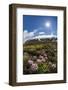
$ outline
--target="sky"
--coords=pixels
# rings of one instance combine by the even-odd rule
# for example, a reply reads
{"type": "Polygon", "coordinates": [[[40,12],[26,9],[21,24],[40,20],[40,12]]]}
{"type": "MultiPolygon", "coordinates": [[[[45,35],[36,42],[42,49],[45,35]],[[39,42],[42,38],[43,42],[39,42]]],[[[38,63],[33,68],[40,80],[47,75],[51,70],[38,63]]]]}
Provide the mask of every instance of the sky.
{"type": "Polygon", "coordinates": [[[51,35],[52,34],[57,36],[57,16],[42,16],[28,15],[23,15],[23,29],[24,37],[24,41],[28,40],[36,36],[41,35],[39,36],[44,35],[51,35]]]}

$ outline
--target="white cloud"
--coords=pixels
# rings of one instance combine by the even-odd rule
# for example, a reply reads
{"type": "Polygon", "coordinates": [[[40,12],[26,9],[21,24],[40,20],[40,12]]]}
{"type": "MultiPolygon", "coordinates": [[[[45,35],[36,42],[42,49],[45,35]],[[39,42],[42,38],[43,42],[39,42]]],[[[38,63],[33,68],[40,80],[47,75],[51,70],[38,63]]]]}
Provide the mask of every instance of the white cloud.
{"type": "Polygon", "coordinates": [[[28,30],[24,30],[23,34],[24,36],[24,42],[30,39],[32,39],[37,31],[37,29],[33,30],[32,32],[28,32],[28,30]]]}
{"type": "Polygon", "coordinates": [[[33,37],[34,36],[34,32],[29,32],[29,37],[33,37]]]}
{"type": "Polygon", "coordinates": [[[33,30],[32,32],[28,32],[28,30],[24,30],[23,34],[24,38],[24,40],[23,38],[24,42],[28,40],[35,39],[47,38],[56,37],[55,34],[54,36],[52,32],[51,35],[46,35],[45,32],[38,32],[38,29],[33,30]],[[35,36],[37,32],[39,33],[37,34],[39,35],[35,36]]]}
{"type": "Polygon", "coordinates": [[[39,34],[45,34],[45,32],[39,32],[39,34]]]}
{"type": "Polygon", "coordinates": [[[45,36],[45,32],[44,31],[38,32],[43,28],[41,27],[36,29],[35,29],[30,32],[27,31],[29,30],[24,30],[23,34],[24,38],[24,40],[23,38],[24,42],[28,40],[30,40],[36,38],[37,38],[38,35],[40,39],[41,36],[39,35],[43,35],[44,38],[45,36]],[[36,37],[36,35],[37,35],[37,36],[36,37]]]}
{"type": "Polygon", "coordinates": [[[23,35],[24,41],[27,40],[28,36],[28,31],[26,30],[24,30],[23,35]]]}
{"type": "Polygon", "coordinates": [[[39,29],[34,29],[33,31],[35,34],[38,30],[39,29]]]}

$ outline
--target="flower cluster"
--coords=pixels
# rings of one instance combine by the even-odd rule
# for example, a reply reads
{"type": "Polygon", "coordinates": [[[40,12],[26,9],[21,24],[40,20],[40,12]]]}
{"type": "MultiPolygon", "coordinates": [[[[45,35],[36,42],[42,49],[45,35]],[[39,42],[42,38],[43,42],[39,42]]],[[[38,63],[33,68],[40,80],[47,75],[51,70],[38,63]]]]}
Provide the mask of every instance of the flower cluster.
{"type": "Polygon", "coordinates": [[[38,64],[44,63],[48,61],[47,60],[48,58],[46,53],[42,53],[44,54],[40,54],[39,56],[31,56],[31,57],[28,61],[29,67],[30,65],[29,70],[32,72],[34,72],[38,70],[38,64]]]}

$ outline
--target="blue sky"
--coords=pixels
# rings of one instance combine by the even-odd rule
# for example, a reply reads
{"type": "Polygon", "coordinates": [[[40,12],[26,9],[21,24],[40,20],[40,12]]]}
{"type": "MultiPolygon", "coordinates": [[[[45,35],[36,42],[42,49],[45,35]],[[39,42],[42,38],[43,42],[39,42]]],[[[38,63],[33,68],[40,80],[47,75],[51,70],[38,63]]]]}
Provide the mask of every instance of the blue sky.
{"type": "Polygon", "coordinates": [[[29,38],[29,39],[35,36],[43,34],[47,35],[51,35],[52,33],[57,36],[57,17],[55,16],[41,16],[27,15],[23,15],[23,25],[24,39],[25,39],[29,38]],[[31,36],[32,37],[30,37],[30,36],[31,36]]]}

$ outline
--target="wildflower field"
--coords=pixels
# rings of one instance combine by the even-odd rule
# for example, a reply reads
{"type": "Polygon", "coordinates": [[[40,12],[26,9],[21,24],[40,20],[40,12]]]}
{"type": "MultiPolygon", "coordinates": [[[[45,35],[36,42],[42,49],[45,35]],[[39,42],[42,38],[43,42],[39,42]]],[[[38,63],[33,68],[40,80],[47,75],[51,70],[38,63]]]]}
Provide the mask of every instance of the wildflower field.
{"type": "Polygon", "coordinates": [[[31,74],[40,74],[53,73],[57,73],[57,40],[55,39],[50,39],[52,40],[48,39],[47,40],[43,40],[37,41],[36,40],[32,41],[27,41],[27,42],[23,44],[23,73],[24,75],[31,74]]]}

